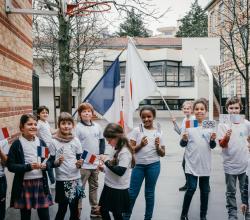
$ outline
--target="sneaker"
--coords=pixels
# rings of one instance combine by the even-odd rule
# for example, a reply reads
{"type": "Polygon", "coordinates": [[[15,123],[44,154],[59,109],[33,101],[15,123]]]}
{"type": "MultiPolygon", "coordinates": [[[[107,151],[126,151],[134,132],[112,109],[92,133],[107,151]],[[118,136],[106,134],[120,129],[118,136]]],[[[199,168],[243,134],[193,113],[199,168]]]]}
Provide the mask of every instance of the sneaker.
{"type": "Polygon", "coordinates": [[[186,191],[187,189],[187,185],[185,184],[184,186],[179,188],[179,191],[186,191]]]}
{"type": "Polygon", "coordinates": [[[101,218],[101,214],[99,209],[97,208],[92,208],[91,210],[90,217],[95,218],[101,218]]]}

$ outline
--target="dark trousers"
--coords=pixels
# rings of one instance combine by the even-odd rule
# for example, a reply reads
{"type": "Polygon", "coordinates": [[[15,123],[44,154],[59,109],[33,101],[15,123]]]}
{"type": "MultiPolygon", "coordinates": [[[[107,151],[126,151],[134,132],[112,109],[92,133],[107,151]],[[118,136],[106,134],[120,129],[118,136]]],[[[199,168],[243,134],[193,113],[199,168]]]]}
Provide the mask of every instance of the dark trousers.
{"type": "Polygon", "coordinates": [[[4,176],[0,177],[0,220],[4,220],[5,216],[6,208],[6,199],[7,183],[6,178],[7,177],[4,176]]]}
{"type": "MultiPolygon", "coordinates": [[[[101,207],[101,211],[100,209],[101,212],[102,220],[111,220],[111,218],[108,210],[106,210],[101,207]]],[[[115,220],[123,220],[123,218],[122,213],[112,212],[114,219],[115,220]]]]}
{"type": "MultiPolygon", "coordinates": [[[[40,208],[42,209],[37,209],[37,212],[40,220],[50,220],[49,212],[49,208],[40,208]]],[[[21,215],[21,220],[30,220],[31,218],[31,209],[20,209],[21,215]]]]}
{"type": "Polygon", "coordinates": [[[182,166],[184,173],[186,181],[185,186],[187,183],[187,177],[185,171],[185,154],[183,155],[182,166]]]}
{"type": "Polygon", "coordinates": [[[77,220],[79,219],[78,214],[78,205],[79,199],[75,199],[70,202],[66,199],[64,201],[58,204],[58,209],[55,220],[63,220],[67,211],[68,206],[69,206],[70,212],[70,220],[77,220]]]}
{"type": "Polygon", "coordinates": [[[208,205],[208,199],[210,190],[209,181],[209,176],[204,176],[200,177],[194,176],[190,174],[186,174],[187,180],[187,191],[185,192],[182,210],[182,216],[186,216],[188,213],[192,198],[195,192],[197,187],[198,180],[199,178],[200,197],[200,217],[206,217],[207,213],[208,205]]]}

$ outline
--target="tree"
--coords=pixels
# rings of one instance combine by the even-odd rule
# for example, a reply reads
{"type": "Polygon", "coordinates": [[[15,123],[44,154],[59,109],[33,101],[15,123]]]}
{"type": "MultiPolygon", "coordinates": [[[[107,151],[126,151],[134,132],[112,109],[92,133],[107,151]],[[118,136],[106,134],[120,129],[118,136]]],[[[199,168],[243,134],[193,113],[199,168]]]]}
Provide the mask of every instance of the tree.
{"type": "MultiPolygon", "coordinates": [[[[47,22],[47,25],[39,25],[39,19],[36,15],[33,18],[33,26],[34,34],[35,34],[33,43],[34,49],[34,55],[37,59],[37,63],[43,71],[49,75],[52,79],[53,89],[53,94],[54,114],[54,118],[55,128],[57,128],[57,124],[56,101],[55,96],[56,98],[55,89],[55,81],[59,74],[59,69],[58,50],[57,37],[58,39],[57,33],[55,30],[54,25],[51,24],[54,22],[47,22]]],[[[53,19],[50,17],[46,18],[49,19],[53,19]]]]}
{"type": "MultiPolygon", "coordinates": [[[[58,32],[58,37],[57,41],[58,45],[59,68],[60,88],[60,111],[72,112],[71,105],[72,107],[72,85],[73,77],[72,64],[70,55],[72,39],[71,32],[71,27],[74,16],[65,17],[62,5],[60,0],[43,0],[42,2],[37,0],[37,5],[34,1],[35,10],[37,6],[45,8],[51,11],[58,11],[58,15],[56,17],[57,21],[54,21],[55,27],[58,32]]],[[[121,12],[127,12],[133,9],[137,12],[145,16],[150,17],[154,19],[158,19],[164,16],[167,10],[161,14],[156,9],[151,6],[150,0],[118,0],[116,1],[110,0],[106,1],[102,1],[101,3],[107,4],[111,5],[118,11],[120,16],[124,13],[121,12]]],[[[87,10],[91,10],[98,11],[99,4],[100,2],[95,1],[98,4],[93,4],[93,1],[88,4],[87,0],[85,4],[87,10]]],[[[104,13],[99,13],[101,17],[105,19],[104,13]]],[[[75,2],[79,2],[79,0],[75,0],[75,2]]],[[[90,15],[87,12],[86,15],[90,15]]]]}
{"type": "Polygon", "coordinates": [[[250,29],[250,0],[228,0],[223,2],[223,6],[222,4],[217,12],[219,17],[219,21],[217,26],[211,27],[211,35],[214,36],[220,37],[223,46],[225,47],[226,59],[222,66],[224,72],[228,72],[228,68],[237,70],[235,74],[240,74],[245,82],[245,115],[248,120],[249,118],[249,69],[250,61],[249,57],[250,51],[249,47],[250,29]]]}
{"type": "Polygon", "coordinates": [[[131,11],[129,11],[128,10],[126,19],[121,25],[120,23],[119,32],[117,32],[117,35],[121,37],[125,36],[138,37],[149,37],[149,34],[147,30],[144,26],[142,16],[141,14],[136,14],[133,8],[131,11]]]}
{"type": "Polygon", "coordinates": [[[207,15],[205,12],[198,3],[198,0],[195,0],[194,3],[192,3],[190,10],[180,21],[181,24],[177,33],[176,32],[176,37],[206,37],[208,34],[207,30],[208,26],[207,24],[208,18],[207,20],[207,15]]]}

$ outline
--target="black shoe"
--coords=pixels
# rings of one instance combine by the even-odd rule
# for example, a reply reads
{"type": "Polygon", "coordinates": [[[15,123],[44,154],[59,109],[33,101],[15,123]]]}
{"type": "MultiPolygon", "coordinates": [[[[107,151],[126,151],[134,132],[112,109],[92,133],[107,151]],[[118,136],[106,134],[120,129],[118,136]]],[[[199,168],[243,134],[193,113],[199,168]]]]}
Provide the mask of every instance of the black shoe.
{"type": "Polygon", "coordinates": [[[207,220],[207,218],[205,217],[200,217],[200,220],[207,220]]]}
{"type": "Polygon", "coordinates": [[[179,188],[179,191],[186,191],[187,189],[187,185],[185,184],[184,186],[179,188]]]}
{"type": "Polygon", "coordinates": [[[186,216],[181,216],[180,220],[188,220],[188,217],[186,216]]]}

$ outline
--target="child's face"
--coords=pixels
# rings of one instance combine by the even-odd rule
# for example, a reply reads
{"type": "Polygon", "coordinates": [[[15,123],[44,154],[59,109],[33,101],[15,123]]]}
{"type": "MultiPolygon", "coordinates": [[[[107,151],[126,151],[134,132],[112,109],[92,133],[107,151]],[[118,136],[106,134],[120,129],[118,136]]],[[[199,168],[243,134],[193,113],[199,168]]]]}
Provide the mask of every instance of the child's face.
{"type": "Polygon", "coordinates": [[[41,111],[39,115],[40,119],[43,121],[47,121],[49,113],[47,113],[49,112],[45,109],[41,111]]]}
{"type": "Polygon", "coordinates": [[[31,138],[32,138],[36,135],[37,131],[37,124],[36,120],[32,119],[34,118],[29,118],[28,120],[20,129],[24,137],[31,138]]]}
{"type": "Polygon", "coordinates": [[[204,120],[206,116],[206,109],[204,105],[205,104],[199,103],[197,103],[194,108],[194,114],[197,120],[200,121],[204,120]]]}
{"type": "Polygon", "coordinates": [[[192,114],[192,109],[190,105],[184,105],[182,109],[184,115],[188,117],[192,114]]]}
{"type": "Polygon", "coordinates": [[[74,126],[72,122],[70,121],[61,121],[60,124],[59,128],[62,133],[68,135],[66,134],[71,134],[72,132],[72,130],[74,126]]]}
{"type": "Polygon", "coordinates": [[[116,138],[106,138],[109,145],[112,145],[110,146],[115,147],[117,145],[118,139],[116,138]]]}
{"type": "Polygon", "coordinates": [[[153,122],[154,118],[153,113],[149,110],[145,110],[141,112],[141,119],[143,123],[145,128],[149,128],[153,126],[153,122]]]}
{"type": "Polygon", "coordinates": [[[230,114],[240,114],[241,108],[240,109],[240,104],[238,103],[234,103],[236,104],[232,104],[228,106],[227,112],[230,114]]]}
{"type": "Polygon", "coordinates": [[[90,110],[92,109],[84,109],[81,113],[80,115],[81,119],[81,120],[86,121],[90,121],[92,119],[93,115],[92,111],[90,110]]]}

